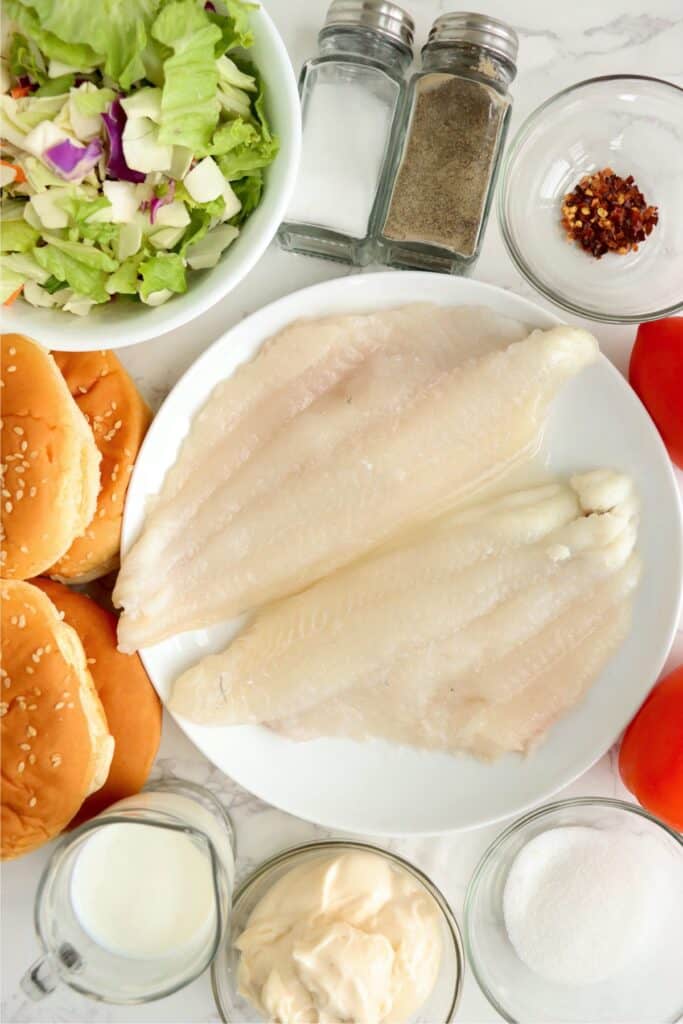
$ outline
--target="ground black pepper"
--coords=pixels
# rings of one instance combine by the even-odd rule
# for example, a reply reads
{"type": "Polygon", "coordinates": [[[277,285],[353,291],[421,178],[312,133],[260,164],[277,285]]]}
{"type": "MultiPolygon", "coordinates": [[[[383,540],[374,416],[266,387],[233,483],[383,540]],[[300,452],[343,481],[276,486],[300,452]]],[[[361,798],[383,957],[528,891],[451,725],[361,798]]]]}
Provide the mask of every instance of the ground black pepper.
{"type": "Polygon", "coordinates": [[[474,254],[496,156],[498,140],[508,102],[492,88],[480,82],[444,73],[423,75],[416,83],[413,110],[402,158],[391,197],[383,232],[390,240],[423,243],[443,247],[467,257],[474,254]]]}

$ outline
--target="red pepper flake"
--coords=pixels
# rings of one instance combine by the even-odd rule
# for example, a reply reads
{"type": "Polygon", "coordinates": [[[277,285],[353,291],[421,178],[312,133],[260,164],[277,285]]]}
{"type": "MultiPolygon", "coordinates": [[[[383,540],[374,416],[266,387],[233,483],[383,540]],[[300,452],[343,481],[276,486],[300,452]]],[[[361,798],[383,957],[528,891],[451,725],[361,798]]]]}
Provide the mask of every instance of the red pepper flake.
{"type": "Polygon", "coordinates": [[[593,174],[584,176],[572,192],[565,195],[562,206],[562,225],[566,232],[568,241],[577,241],[583,249],[599,260],[608,250],[622,255],[638,250],[638,245],[650,235],[659,218],[657,206],[649,206],[631,174],[624,179],[608,167],[593,174]]]}

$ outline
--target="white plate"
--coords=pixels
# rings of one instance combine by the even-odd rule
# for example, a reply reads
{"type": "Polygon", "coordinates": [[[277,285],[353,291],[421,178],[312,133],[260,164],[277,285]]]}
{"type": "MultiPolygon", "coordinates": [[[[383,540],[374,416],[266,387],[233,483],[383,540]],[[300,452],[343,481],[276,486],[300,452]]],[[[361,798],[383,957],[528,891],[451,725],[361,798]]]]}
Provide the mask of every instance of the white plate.
{"type": "MultiPolygon", "coordinates": [[[[634,625],[625,642],[579,707],[554,726],[542,748],[526,759],[511,755],[489,765],[469,757],[427,753],[376,742],[361,744],[328,738],[298,745],[259,727],[200,727],[178,720],[185,732],[210,760],[251,792],[281,809],[328,827],[372,834],[426,834],[481,825],[519,812],[554,793],[583,772],[608,749],[642,701],[662,668],[676,628],[683,576],[681,517],[672,469],[662,442],[640,402],[614,367],[604,357],[565,387],[553,406],[544,443],[550,469],[562,474],[607,465],[633,475],[642,498],[642,523],[639,545],[645,567],[635,603],[634,625]]],[[[387,272],[339,279],[297,292],[245,319],[208,349],[179,381],[155,419],[140,454],[129,489],[124,526],[124,549],[140,530],[146,498],[157,491],[195,414],[215,384],[256,352],[264,340],[296,318],[391,307],[418,300],[449,304],[476,303],[544,329],[560,320],[530,302],[498,288],[464,279],[428,274],[387,272]]],[[[178,673],[203,655],[222,649],[234,634],[237,624],[228,624],[183,634],[141,652],[143,661],[163,701],[178,673]]],[[[158,566],[161,586],[165,567],[158,566]]]]}

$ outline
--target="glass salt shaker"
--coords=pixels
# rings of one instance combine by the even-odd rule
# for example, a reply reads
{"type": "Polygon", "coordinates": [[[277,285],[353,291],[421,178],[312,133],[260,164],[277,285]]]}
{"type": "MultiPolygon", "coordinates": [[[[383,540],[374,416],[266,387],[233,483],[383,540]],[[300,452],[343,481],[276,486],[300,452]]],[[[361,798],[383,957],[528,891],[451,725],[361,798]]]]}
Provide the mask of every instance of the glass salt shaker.
{"type": "Polygon", "coordinates": [[[277,240],[285,249],[363,266],[371,257],[368,235],[370,218],[388,151],[394,117],[405,87],[404,75],[412,60],[413,20],[402,8],[387,0],[333,0],[319,35],[319,55],[304,64],[299,82],[303,122],[303,148],[298,180],[277,240]]]}
{"type": "Polygon", "coordinates": [[[382,261],[392,266],[460,274],[469,272],[478,257],[493,193],[512,103],[507,90],[516,74],[518,39],[512,27],[481,14],[455,12],[444,14],[435,21],[422,52],[422,67],[410,80],[401,125],[395,132],[372,222],[382,261]]]}

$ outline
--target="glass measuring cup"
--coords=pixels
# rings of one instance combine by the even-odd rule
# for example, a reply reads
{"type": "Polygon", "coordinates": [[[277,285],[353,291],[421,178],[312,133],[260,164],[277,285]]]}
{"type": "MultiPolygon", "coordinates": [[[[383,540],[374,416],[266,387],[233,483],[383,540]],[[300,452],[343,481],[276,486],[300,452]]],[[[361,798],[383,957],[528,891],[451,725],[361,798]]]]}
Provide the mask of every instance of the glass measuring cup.
{"type": "MultiPolygon", "coordinates": [[[[39,882],[35,904],[35,926],[44,954],[28,969],[20,984],[30,998],[40,1000],[63,982],[83,995],[102,1001],[121,1004],[142,1003],[170,995],[196,978],[210,963],[222,941],[231,909],[234,877],[234,835],[229,816],[215,797],[203,787],[178,779],[153,783],[138,795],[124,799],[64,837],[57,844],[39,882]],[[74,872],[86,844],[105,829],[118,825],[151,828],[187,837],[200,856],[196,860],[210,876],[213,898],[211,913],[194,940],[156,955],[133,956],[122,954],[98,942],[80,920],[74,900],[74,872]]],[[[106,885],[107,865],[103,860],[102,875],[106,885]]]]}

